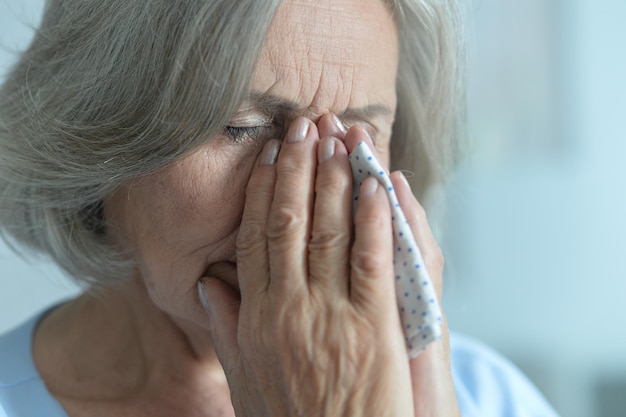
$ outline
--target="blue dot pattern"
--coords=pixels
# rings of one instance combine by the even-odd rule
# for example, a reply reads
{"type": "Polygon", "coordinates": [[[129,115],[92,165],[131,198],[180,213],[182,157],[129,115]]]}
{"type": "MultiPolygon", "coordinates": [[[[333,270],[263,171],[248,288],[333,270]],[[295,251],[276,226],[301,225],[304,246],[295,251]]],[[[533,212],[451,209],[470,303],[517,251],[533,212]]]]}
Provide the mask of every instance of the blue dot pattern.
{"type": "Polygon", "coordinates": [[[353,175],[354,187],[353,209],[355,212],[358,202],[359,184],[370,175],[374,175],[386,190],[390,203],[394,236],[393,240],[395,248],[394,255],[394,271],[399,314],[403,326],[408,354],[411,359],[424,350],[428,344],[441,338],[442,315],[435,291],[427,270],[423,265],[423,259],[404,214],[401,209],[389,177],[366,143],[362,142],[351,152],[349,157],[353,175]]]}

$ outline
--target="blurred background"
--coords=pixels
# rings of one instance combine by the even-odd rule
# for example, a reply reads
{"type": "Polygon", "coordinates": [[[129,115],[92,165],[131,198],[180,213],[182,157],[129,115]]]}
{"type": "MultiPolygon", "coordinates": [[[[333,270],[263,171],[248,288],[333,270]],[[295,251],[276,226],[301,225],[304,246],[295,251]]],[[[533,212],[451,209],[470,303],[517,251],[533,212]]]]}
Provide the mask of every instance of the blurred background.
{"type": "MultiPolygon", "coordinates": [[[[474,148],[446,187],[449,198],[438,235],[447,262],[444,302],[451,328],[482,340],[513,360],[538,386],[563,417],[617,417],[626,415],[626,274],[623,267],[626,247],[626,137],[622,124],[626,118],[626,3],[622,0],[475,0],[464,2],[470,22],[467,29],[470,42],[469,85],[469,129],[474,148]]],[[[55,267],[44,261],[22,260],[0,242],[0,334],[53,302],[72,296],[78,291],[55,267]]],[[[0,0],[0,78],[28,43],[42,11],[43,0],[0,0]]]]}

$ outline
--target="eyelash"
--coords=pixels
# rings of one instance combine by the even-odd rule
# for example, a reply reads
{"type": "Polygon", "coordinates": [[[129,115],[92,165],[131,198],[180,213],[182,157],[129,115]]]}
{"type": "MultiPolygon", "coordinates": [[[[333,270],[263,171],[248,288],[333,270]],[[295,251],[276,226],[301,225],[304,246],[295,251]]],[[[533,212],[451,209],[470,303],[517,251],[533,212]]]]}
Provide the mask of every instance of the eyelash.
{"type": "Polygon", "coordinates": [[[265,128],[265,126],[239,127],[235,126],[225,126],[224,133],[232,139],[235,143],[239,143],[243,142],[248,139],[255,140],[259,139],[261,129],[265,128]]]}
{"type": "MultiPolygon", "coordinates": [[[[243,143],[248,140],[255,141],[261,140],[264,133],[263,130],[273,130],[274,121],[271,126],[243,126],[243,127],[227,125],[224,129],[224,134],[230,138],[236,143],[243,143]]],[[[345,126],[347,130],[351,125],[347,124],[345,126]]]]}

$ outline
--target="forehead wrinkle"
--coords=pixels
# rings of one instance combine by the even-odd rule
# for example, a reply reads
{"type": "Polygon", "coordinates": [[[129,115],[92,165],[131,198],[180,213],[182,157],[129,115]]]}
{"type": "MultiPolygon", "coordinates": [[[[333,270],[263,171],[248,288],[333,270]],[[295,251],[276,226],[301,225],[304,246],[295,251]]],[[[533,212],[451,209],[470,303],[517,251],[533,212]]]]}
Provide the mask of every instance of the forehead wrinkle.
{"type": "MultiPolygon", "coordinates": [[[[259,92],[251,92],[244,102],[246,106],[241,111],[254,111],[268,115],[285,114],[294,116],[303,114],[308,108],[290,100],[272,94],[259,92]]],[[[356,107],[350,107],[339,112],[335,112],[340,119],[353,120],[367,120],[382,116],[392,116],[394,113],[392,109],[381,103],[376,103],[354,108],[356,107]]]]}
{"type": "Polygon", "coordinates": [[[358,30],[351,29],[348,23],[363,18],[359,7],[355,8],[354,3],[336,0],[315,2],[310,1],[290,1],[288,7],[281,7],[268,33],[266,40],[265,56],[276,79],[281,80],[293,79],[293,74],[299,74],[300,94],[330,98],[333,94],[329,92],[319,91],[324,89],[323,80],[339,80],[344,89],[355,83],[354,77],[361,71],[368,70],[364,59],[357,59],[358,44],[370,29],[364,28],[372,23],[371,18],[358,30]],[[317,85],[316,89],[310,90],[313,85],[317,85]]]}
{"type": "Polygon", "coordinates": [[[348,1],[335,0],[326,2],[322,1],[301,1],[291,0],[289,7],[280,7],[278,13],[278,19],[289,24],[282,26],[270,26],[270,33],[276,31],[279,36],[284,37],[288,37],[293,33],[297,33],[306,34],[307,40],[312,39],[329,39],[338,38],[346,40],[358,40],[359,36],[353,35],[352,31],[344,27],[343,23],[362,17],[361,13],[352,6],[355,6],[348,1]],[[301,11],[306,9],[306,14],[301,11]]]}
{"type": "Polygon", "coordinates": [[[259,93],[252,93],[244,107],[249,107],[266,117],[271,112],[291,116],[303,115],[312,117],[332,112],[344,119],[364,120],[381,115],[391,115],[384,121],[393,120],[395,105],[395,71],[387,71],[397,59],[396,28],[387,6],[379,0],[285,0],[280,8],[268,32],[263,50],[250,86],[252,92],[261,91],[279,97],[265,96],[259,93]],[[350,107],[373,103],[369,109],[350,107]],[[379,103],[388,105],[387,111],[381,111],[383,106],[379,103]],[[386,90],[376,85],[392,87],[386,90]]]}

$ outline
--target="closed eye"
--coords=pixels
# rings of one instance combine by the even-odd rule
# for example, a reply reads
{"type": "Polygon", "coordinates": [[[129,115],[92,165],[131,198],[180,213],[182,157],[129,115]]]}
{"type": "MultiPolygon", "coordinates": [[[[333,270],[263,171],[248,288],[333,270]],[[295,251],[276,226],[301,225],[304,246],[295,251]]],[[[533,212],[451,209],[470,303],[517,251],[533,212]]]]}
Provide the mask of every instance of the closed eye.
{"type": "Polygon", "coordinates": [[[257,140],[259,139],[263,129],[267,129],[267,126],[252,126],[248,127],[226,126],[223,132],[235,142],[239,143],[243,142],[247,140],[257,140]]]}

